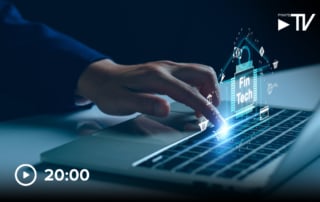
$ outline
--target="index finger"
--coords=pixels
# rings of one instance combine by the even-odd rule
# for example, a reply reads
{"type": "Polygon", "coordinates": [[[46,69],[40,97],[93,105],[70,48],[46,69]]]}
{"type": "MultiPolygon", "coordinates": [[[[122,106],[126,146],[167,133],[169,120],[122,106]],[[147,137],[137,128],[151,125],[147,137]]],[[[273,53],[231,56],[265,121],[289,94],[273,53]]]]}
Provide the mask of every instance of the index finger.
{"type": "Polygon", "coordinates": [[[220,99],[220,95],[216,73],[212,67],[200,64],[190,63],[175,63],[175,64],[177,68],[176,69],[172,74],[179,79],[192,86],[196,86],[204,97],[207,97],[210,93],[213,97],[212,98],[212,103],[216,106],[218,106],[220,99]]]}
{"type": "Polygon", "coordinates": [[[164,77],[156,79],[151,85],[150,87],[158,93],[165,94],[169,96],[179,102],[183,103],[197,111],[201,112],[208,120],[216,125],[220,125],[224,123],[224,121],[218,110],[216,108],[212,103],[208,103],[207,99],[195,88],[188,84],[180,80],[169,74],[164,77]]]}

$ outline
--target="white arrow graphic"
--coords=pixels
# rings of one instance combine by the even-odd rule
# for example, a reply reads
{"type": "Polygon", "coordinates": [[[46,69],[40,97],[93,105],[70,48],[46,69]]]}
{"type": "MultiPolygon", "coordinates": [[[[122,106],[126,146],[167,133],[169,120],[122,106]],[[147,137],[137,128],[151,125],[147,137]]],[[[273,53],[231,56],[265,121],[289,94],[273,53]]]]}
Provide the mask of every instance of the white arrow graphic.
{"type": "Polygon", "coordinates": [[[24,179],[30,176],[30,174],[24,171],[23,172],[23,179],[24,179]]]}
{"type": "Polygon", "coordinates": [[[278,19],[278,31],[279,31],[289,26],[291,24],[287,24],[289,23],[283,21],[283,20],[278,19]]]}

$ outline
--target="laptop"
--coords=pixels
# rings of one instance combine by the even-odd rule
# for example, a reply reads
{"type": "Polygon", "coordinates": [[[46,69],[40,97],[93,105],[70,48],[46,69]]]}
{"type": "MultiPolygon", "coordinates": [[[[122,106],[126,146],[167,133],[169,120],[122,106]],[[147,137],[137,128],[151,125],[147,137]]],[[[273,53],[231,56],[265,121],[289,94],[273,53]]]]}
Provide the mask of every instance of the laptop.
{"type": "Polygon", "coordinates": [[[240,118],[231,114],[229,109],[230,102],[222,102],[219,109],[228,122],[228,128],[222,129],[209,124],[205,127],[198,127],[202,124],[191,109],[181,103],[173,102],[171,106],[171,112],[167,118],[158,118],[145,115],[140,115],[132,119],[109,128],[97,132],[89,136],[84,137],[45,152],[41,154],[41,161],[47,163],[88,169],[94,171],[121,175],[191,186],[200,184],[209,187],[220,187],[234,190],[241,193],[255,190],[265,191],[273,189],[300,170],[318,156],[319,135],[320,106],[312,111],[290,108],[283,108],[256,105],[247,113],[240,118]]]}

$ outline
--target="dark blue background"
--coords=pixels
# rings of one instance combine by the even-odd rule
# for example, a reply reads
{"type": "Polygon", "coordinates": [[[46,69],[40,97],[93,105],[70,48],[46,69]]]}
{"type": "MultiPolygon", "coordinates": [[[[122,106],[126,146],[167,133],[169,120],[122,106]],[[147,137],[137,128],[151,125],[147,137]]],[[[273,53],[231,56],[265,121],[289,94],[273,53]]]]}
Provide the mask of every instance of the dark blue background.
{"type": "Polygon", "coordinates": [[[43,22],[62,32],[66,33],[96,49],[111,56],[116,62],[130,64],[153,60],[164,59],[179,61],[204,63],[212,66],[218,71],[225,63],[228,57],[232,54],[234,38],[241,27],[246,28],[251,27],[256,37],[265,48],[268,56],[279,60],[281,69],[320,62],[319,57],[320,42],[319,38],[320,16],[315,1],[247,1],[177,0],[75,0],[48,0],[44,1],[38,0],[18,1],[13,1],[24,16],[28,19],[43,22]],[[288,28],[282,31],[277,32],[277,13],[306,13],[308,18],[311,13],[317,13],[307,32],[295,32],[294,23],[288,28]]]}

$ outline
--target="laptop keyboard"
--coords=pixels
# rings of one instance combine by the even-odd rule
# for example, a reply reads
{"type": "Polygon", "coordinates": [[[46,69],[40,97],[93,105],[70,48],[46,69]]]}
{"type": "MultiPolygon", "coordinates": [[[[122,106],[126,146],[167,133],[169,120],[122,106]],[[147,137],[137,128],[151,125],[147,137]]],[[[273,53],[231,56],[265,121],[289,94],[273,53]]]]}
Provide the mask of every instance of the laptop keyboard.
{"type": "Polygon", "coordinates": [[[166,171],[184,173],[207,176],[215,176],[225,178],[234,178],[239,180],[243,179],[251,173],[260,168],[287,151],[303,128],[313,112],[306,111],[288,110],[269,108],[269,117],[263,120],[259,119],[258,113],[252,113],[246,116],[246,120],[238,123],[231,127],[226,138],[219,137],[218,132],[213,128],[209,128],[160,152],[155,153],[149,157],[141,161],[136,166],[162,170],[166,171]]]}

